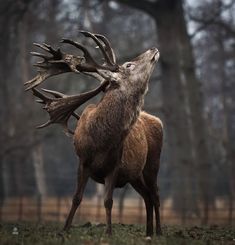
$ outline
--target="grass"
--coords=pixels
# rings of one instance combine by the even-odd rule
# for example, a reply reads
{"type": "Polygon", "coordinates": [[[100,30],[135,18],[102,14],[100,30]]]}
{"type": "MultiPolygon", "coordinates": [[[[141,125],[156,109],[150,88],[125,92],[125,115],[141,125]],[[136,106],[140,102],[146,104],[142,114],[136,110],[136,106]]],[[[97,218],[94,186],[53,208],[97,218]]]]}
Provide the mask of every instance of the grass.
{"type": "Polygon", "coordinates": [[[145,227],[142,225],[135,225],[113,224],[113,236],[110,238],[104,234],[105,226],[102,224],[95,225],[90,223],[73,227],[68,234],[66,234],[62,237],[58,236],[57,233],[61,228],[61,224],[51,223],[40,224],[30,223],[2,223],[0,226],[0,245],[55,245],[59,244],[68,245],[78,244],[91,245],[140,245],[144,244],[173,245],[200,245],[204,244],[209,245],[231,245],[235,244],[235,228],[218,226],[203,227],[195,226],[190,227],[174,226],[163,226],[163,236],[159,237],[154,236],[151,240],[145,239],[145,227]],[[15,230],[18,234],[14,234],[13,230],[15,230]],[[16,227],[17,231],[13,228],[16,227]]]}

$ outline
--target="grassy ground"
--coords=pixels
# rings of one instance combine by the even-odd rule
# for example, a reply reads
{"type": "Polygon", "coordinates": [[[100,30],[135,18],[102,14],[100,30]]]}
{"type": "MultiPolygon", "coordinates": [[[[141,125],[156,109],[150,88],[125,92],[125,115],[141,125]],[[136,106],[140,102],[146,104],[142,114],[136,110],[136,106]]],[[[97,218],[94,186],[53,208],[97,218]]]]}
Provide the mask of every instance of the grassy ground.
{"type": "Polygon", "coordinates": [[[148,244],[171,245],[199,245],[203,244],[210,245],[219,245],[217,244],[225,245],[229,244],[230,245],[235,244],[235,228],[218,226],[202,227],[197,226],[189,227],[163,226],[163,236],[159,237],[154,236],[151,240],[145,238],[145,228],[141,225],[133,225],[113,224],[113,235],[111,239],[104,234],[105,226],[103,225],[93,225],[89,223],[82,225],[73,227],[70,232],[62,237],[58,236],[57,233],[61,228],[61,224],[48,223],[44,224],[26,223],[13,223],[9,224],[2,223],[0,226],[0,245],[56,245],[58,244],[71,245],[75,244],[94,245],[98,244],[103,245],[137,245],[148,244]],[[18,232],[18,234],[12,234],[18,232]]]}

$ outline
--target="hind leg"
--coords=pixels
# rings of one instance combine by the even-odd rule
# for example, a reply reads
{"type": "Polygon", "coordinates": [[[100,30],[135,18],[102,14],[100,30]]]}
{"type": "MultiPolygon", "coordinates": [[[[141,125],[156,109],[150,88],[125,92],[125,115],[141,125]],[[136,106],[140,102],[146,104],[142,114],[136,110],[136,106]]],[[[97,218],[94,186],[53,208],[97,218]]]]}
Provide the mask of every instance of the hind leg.
{"type": "Polygon", "coordinates": [[[140,178],[131,183],[132,187],[143,197],[145,203],[146,209],[146,217],[147,215],[146,222],[146,236],[152,236],[153,234],[153,205],[151,197],[149,192],[144,183],[143,178],[143,177],[140,178]]]}
{"type": "MultiPolygon", "coordinates": [[[[143,176],[144,176],[144,182],[145,182],[151,197],[154,208],[155,213],[156,229],[156,233],[157,235],[161,235],[162,233],[161,229],[160,214],[159,207],[160,209],[160,201],[158,189],[156,181],[157,179],[157,174],[152,175],[152,177],[150,173],[147,174],[146,171],[143,176]]],[[[154,172],[157,173],[157,172],[158,171],[154,172]]]]}
{"type": "Polygon", "coordinates": [[[160,207],[160,203],[158,189],[157,185],[156,184],[154,185],[149,188],[151,195],[151,199],[152,197],[155,212],[156,228],[156,234],[158,235],[162,235],[161,225],[160,218],[160,213],[159,209],[160,207]]]}

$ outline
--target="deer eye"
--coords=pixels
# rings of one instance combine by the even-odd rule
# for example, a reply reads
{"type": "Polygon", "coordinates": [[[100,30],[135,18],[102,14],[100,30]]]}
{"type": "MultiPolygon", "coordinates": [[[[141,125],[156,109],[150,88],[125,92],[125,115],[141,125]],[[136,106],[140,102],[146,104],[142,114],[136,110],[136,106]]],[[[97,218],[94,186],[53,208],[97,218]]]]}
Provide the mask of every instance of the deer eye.
{"type": "Polygon", "coordinates": [[[127,68],[131,70],[133,70],[135,67],[136,66],[132,63],[128,63],[127,65],[126,63],[126,68],[127,68]]]}

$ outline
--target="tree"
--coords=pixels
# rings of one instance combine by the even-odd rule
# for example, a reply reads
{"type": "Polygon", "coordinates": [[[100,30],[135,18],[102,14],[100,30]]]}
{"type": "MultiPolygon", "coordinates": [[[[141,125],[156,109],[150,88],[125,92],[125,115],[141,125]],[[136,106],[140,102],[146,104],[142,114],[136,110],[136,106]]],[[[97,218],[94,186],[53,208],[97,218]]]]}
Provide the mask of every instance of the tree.
{"type": "Polygon", "coordinates": [[[233,206],[235,194],[234,171],[234,152],[233,141],[235,138],[235,131],[233,126],[235,121],[232,115],[234,114],[233,100],[234,96],[234,82],[230,79],[233,77],[234,63],[235,26],[234,19],[233,20],[234,13],[233,9],[235,5],[235,1],[233,0],[227,2],[221,1],[205,2],[201,3],[195,10],[189,8],[188,12],[190,20],[194,22],[197,26],[194,36],[196,37],[199,32],[201,35],[200,41],[196,40],[194,45],[200,45],[199,50],[204,50],[208,49],[207,54],[203,56],[199,51],[197,55],[202,57],[199,66],[202,78],[205,82],[204,88],[206,93],[210,95],[209,93],[212,89],[217,91],[212,96],[208,96],[207,101],[209,113],[216,116],[209,118],[213,127],[213,134],[216,135],[216,128],[220,127],[218,137],[215,138],[218,149],[220,148],[220,157],[223,159],[222,164],[218,164],[218,158],[214,159],[215,163],[220,168],[217,179],[222,179],[226,184],[228,192],[225,190],[224,194],[228,195],[229,211],[229,222],[231,225],[233,213],[233,206]],[[216,97],[218,105],[215,109],[212,104],[216,97]]]}
{"type": "MultiPolygon", "coordinates": [[[[2,58],[0,62],[0,73],[1,87],[0,91],[1,104],[0,109],[1,115],[0,119],[1,123],[0,136],[0,143],[1,147],[0,154],[0,201],[3,202],[6,192],[7,182],[6,169],[7,168],[6,161],[7,157],[14,151],[16,151],[25,147],[24,145],[19,144],[16,139],[19,136],[16,132],[14,123],[14,116],[13,118],[14,110],[12,104],[13,101],[17,95],[13,93],[11,79],[14,74],[10,72],[14,66],[14,62],[16,59],[16,54],[17,46],[14,39],[16,39],[18,33],[17,26],[18,21],[22,18],[28,7],[31,1],[29,0],[22,0],[15,3],[15,1],[8,0],[1,3],[0,16],[0,29],[1,33],[0,44],[0,53],[2,58]]],[[[24,133],[25,132],[21,131],[20,133],[23,139],[24,133]]],[[[22,187],[18,186],[19,190],[22,187]]],[[[14,162],[13,164],[13,170],[14,168],[14,162]]]]}

